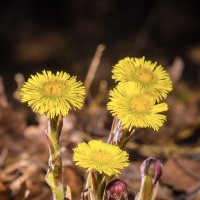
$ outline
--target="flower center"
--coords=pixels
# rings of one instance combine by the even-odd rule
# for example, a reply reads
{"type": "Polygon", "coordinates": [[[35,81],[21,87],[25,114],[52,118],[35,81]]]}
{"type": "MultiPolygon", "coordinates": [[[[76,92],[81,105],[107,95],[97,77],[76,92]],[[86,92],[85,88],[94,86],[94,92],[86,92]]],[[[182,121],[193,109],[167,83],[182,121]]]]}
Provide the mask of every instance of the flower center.
{"type": "Polygon", "coordinates": [[[44,84],[43,87],[46,94],[50,96],[61,96],[64,88],[65,86],[64,84],[55,80],[56,81],[50,81],[44,84]]]}
{"type": "Polygon", "coordinates": [[[152,107],[153,103],[154,102],[152,97],[149,95],[144,95],[140,96],[134,96],[131,101],[131,108],[133,112],[142,112],[147,111],[152,107]]]}
{"type": "Polygon", "coordinates": [[[107,153],[109,152],[98,150],[100,151],[96,151],[92,153],[94,154],[92,155],[94,162],[100,163],[104,163],[102,164],[106,163],[110,163],[111,162],[111,158],[112,158],[110,153],[107,153]]]}
{"type": "Polygon", "coordinates": [[[136,77],[140,82],[144,83],[148,83],[153,79],[153,75],[152,72],[146,69],[139,68],[137,72],[136,73],[136,77]]]}

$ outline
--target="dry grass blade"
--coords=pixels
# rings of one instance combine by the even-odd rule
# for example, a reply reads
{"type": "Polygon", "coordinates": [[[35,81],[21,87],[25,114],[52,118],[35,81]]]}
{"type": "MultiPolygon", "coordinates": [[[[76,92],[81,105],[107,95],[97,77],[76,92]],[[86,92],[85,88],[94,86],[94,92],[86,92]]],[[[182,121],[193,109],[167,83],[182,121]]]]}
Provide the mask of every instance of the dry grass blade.
{"type": "Polygon", "coordinates": [[[87,73],[86,78],[84,84],[86,88],[86,93],[88,93],[88,91],[89,91],[95,76],[95,74],[98,68],[103,52],[105,49],[105,45],[103,44],[99,44],[101,45],[98,45],[94,56],[92,60],[91,64],[87,73]]]}

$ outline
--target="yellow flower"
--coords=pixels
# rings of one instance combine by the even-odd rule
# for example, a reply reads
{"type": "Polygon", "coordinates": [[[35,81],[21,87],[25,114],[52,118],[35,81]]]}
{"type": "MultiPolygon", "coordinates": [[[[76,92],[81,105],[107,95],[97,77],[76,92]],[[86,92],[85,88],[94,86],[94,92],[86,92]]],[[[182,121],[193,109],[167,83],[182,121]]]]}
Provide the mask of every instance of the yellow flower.
{"type": "Polygon", "coordinates": [[[156,100],[156,96],[149,91],[138,83],[133,82],[129,81],[130,82],[124,82],[119,83],[115,89],[110,92],[110,101],[107,106],[113,115],[118,117],[122,122],[123,126],[129,130],[131,130],[136,127],[144,128],[148,127],[152,127],[156,131],[161,127],[166,119],[166,116],[158,113],[168,110],[167,104],[163,103],[157,104],[155,105],[156,100]]]}
{"type": "Polygon", "coordinates": [[[104,173],[108,175],[109,176],[119,174],[122,169],[129,165],[128,160],[129,158],[127,152],[122,150],[117,146],[109,144],[104,143],[101,141],[95,140],[93,140],[88,143],[80,143],[74,150],[73,160],[77,163],[75,164],[84,168],[88,171],[94,170],[100,173],[104,173]]]}
{"type": "Polygon", "coordinates": [[[132,81],[140,83],[143,86],[155,92],[157,96],[156,100],[158,101],[163,99],[167,97],[167,95],[172,89],[172,82],[168,74],[161,65],[157,65],[157,63],[152,63],[151,61],[147,61],[144,57],[140,58],[131,58],[127,57],[119,61],[113,68],[112,73],[113,73],[112,78],[116,81],[123,82],[132,81]]]}
{"type": "Polygon", "coordinates": [[[43,70],[42,74],[37,73],[37,74],[28,79],[28,81],[24,83],[20,92],[21,94],[21,102],[27,102],[30,107],[36,112],[40,114],[46,114],[48,118],[53,118],[59,115],[66,116],[71,108],[80,108],[82,107],[85,95],[85,89],[82,83],[78,81],[76,81],[76,77],[70,77],[69,73],[63,72],[57,72],[56,74],[52,74],[52,72],[43,70]]]}

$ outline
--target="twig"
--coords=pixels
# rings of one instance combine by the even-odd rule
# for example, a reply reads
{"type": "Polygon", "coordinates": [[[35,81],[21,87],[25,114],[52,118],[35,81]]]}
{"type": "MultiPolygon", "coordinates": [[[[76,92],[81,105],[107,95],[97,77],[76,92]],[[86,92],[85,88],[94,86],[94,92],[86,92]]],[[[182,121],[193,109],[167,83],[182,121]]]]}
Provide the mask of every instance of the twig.
{"type": "Polygon", "coordinates": [[[8,153],[8,149],[5,147],[4,147],[0,156],[0,167],[3,166],[8,153]]]}
{"type": "Polygon", "coordinates": [[[90,89],[92,83],[94,79],[95,74],[99,65],[101,57],[102,57],[102,54],[105,49],[105,45],[103,44],[99,44],[101,45],[98,45],[94,56],[92,60],[91,64],[87,73],[86,78],[84,84],[86,88],[86,92],[87,94],[90,89]]]}
{"type": "Polygon", "coordinates": [[[5,93],[5,87],[4,86],[2,77],[0,77],[0,104],[3,108],[7,108],[9,105],[7,99],[7,97],[5,93]]]}
{"type": "Polygon", "coordinates": [[[13,95],[14,98],[18,100],[20,100],[20,90],[24,82],[24,78],[23,74],[18,73],[14,75],[16,76],[14,78],[17,85],[17,87],[13,95]]]}

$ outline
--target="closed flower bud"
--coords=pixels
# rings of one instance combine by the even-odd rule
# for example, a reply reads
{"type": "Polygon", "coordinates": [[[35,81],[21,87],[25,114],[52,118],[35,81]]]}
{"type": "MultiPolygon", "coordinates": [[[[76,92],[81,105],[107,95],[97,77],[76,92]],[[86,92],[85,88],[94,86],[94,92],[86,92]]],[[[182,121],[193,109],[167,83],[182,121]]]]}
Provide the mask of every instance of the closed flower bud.
{"type": "Polygon", "coordinates": [[[154,157],[150,157],[143,161],[143,162],[140,168],[141,175],[143,176],[148,175],[152,178],[154,186],[160,178],[162,174],[163,167],[161,161],[154,157]]]}
{"type": "Polygon", "coordinates": [[[115,179],[113,180],[106,186],[107,196],[107,200],[128,200],[128,188],[127,184],[123,181],[119,179],[115,179]]]}

